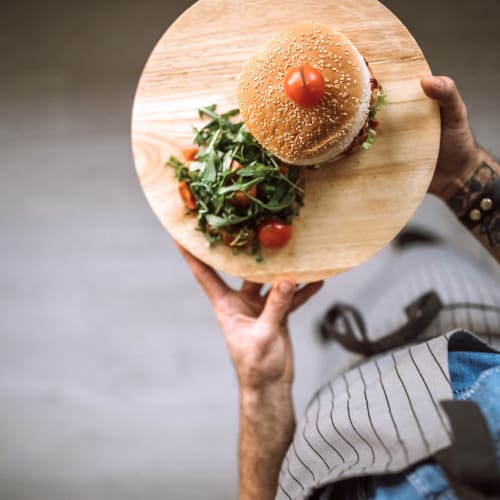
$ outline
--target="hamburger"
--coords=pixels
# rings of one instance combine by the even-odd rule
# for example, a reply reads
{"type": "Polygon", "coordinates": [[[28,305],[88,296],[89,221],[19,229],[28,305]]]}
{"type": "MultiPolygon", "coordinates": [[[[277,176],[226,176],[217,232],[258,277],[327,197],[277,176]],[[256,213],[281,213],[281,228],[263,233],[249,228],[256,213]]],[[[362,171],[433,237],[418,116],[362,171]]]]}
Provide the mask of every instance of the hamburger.
{"type": "Polygon", "coordinates": [[[260,144],[285,163],[304,166],[332,163],[362,146],[367,150],[374,141],[376,125],[375,114],[383,101],[383,94],[379,85],[363,56],[344,34],[317,23],[306,23],[293,26],[273,39],[253,55],[244,66],[238,86],[238,102],[245,126],[260,144]]]}

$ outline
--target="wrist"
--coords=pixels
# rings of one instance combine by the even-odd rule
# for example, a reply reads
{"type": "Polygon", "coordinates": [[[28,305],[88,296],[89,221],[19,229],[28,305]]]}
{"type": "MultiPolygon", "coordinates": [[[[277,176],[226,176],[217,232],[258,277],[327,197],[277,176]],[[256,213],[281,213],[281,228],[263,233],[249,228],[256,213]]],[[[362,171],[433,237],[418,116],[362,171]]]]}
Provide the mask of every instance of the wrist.
{"type": "Polygon", "coordinates": [[[476,205],[492,187],[500,174],[499,164],[483,151],[480,151],[474,162],[469,163],[466,169],[462,171],[459,181],[457,181],[459,188],[449,196],[445,200],[453,212],[460,218],[464,217],[469,211],[473,210],[476,205]]]}
{"type": "Polygon", "coordinates": [[[464,189],[464,187],[487,156],[480,147],[475,146],[465,160],[446,176],[445,182],[440,182],[440,189],[434,193],[446,203],[458,193],[464,189]]]}
{"type": "Polygon", "coordinates": [[[287,400],[292,401],[292,383],[284,382],[277,383],[268,384],[257,387],[253,386],[240,385],[240,399],[243,406],[251,407],[277,401],[286,402],[287,400]]]}

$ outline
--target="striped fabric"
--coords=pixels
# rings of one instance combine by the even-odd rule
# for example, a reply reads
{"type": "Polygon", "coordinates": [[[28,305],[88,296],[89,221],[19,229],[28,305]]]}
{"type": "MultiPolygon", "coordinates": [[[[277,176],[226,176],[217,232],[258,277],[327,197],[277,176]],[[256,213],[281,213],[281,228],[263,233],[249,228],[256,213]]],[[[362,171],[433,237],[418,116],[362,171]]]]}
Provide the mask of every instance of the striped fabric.
{"type": "Polygon", "coordinates": [[[419,296],[428,291],[436,291],[445,307],[421,338],[430,338],[455,329],[467,329],[494,342],[494,334],[499,334],[500,288],[497,277],[491,275],[486,268],[444,245],[410,249],[400,253],[391,263],[391,269],[384,271],[374,279],[374,286],[367,286],[363,294],[359,297],[356,305],[363,316],[368,328],[369,337],[375,340],[394,330],[407,320],[404,311],[406,306],[419,296]]]}
{"type": "Polygon", "coordinates": [[[456,329],[472,330],[490,344],[498,345],[500,337],[500,287],[495,279],[467,259],[445,247],[423,248],[402,252],[392,265],[392,272],[376,278],[377,285],[355,304],[362,313],[371,339],[376,339],[397,328],[405,321],[404,308],[422,293],[435,289],[446,307],[423,334],[419,343],[387,353],[355,367],[326,384],[314,396],[297,426],[293,440],[282,465],[276,499],[305,499],[317,488],[348,477],[397,472],[431,455],[450,444],[451,438],[447,418],[440,408],[439,401],[453,398],[449,380],[447,350],[449,333],[456,329]]]}

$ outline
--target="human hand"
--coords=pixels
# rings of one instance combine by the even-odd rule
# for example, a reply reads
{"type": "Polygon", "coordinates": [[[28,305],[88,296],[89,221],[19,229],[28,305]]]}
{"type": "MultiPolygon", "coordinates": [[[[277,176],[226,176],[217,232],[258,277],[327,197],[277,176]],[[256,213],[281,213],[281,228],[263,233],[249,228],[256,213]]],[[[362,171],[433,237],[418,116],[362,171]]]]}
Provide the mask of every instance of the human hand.
{"type": "Polygon", "coordinates": [[[426,76],[421,79],[421,85],[425,94],[439,103],[441,114],[442,125],[440,151],[434,177],[429,188],[430,192],[446,200],[453,194],[463,180],[470,176],[471,169],[476,169],[479,164],[480,149],[476,144],[469,123],[467,109],[453,80],[445,76],[426,76]]]}
{"type": "Polygon", "coordinates": [[[277,385],[290,386],[293,380],[293,356],[287,323],[288,315],[303,304],[321,288],[323,282],[310,283],[297,291],[292,281],[284,280],[274,285],[268,294],[261,295],[263,285],[245,281],[239,291],[231,289],[218,275],[214,270],[196,258],[183,248],[178,246],[181,253],[210,300],[226,341],[230,355],[236,370],[241,390],[259,391],[277,385]]]}

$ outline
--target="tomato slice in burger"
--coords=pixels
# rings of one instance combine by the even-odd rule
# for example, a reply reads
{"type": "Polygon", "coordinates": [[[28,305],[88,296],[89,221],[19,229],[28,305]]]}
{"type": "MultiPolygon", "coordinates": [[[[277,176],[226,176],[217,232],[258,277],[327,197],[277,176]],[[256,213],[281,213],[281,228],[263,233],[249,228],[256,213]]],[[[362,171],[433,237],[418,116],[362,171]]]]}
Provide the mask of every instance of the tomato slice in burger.
{"type": "Polygon", "coordinates": [[[285,76],[284,84],[284,88],[286,95],[301,107],[309,107],[314,106],[320,103],[326,91],[326,85],[325,80],[321,72],[308,63],[300,66],[291,68],[285,76]]]}
{"type": "Polygon", "coordinates": [[[258,231],[258,240],[263,247],[270,249],[278,249],[284,247],[290,239],[292,234],[292,226],[277,220],[267,220],[260,224],[258,231]]]}

